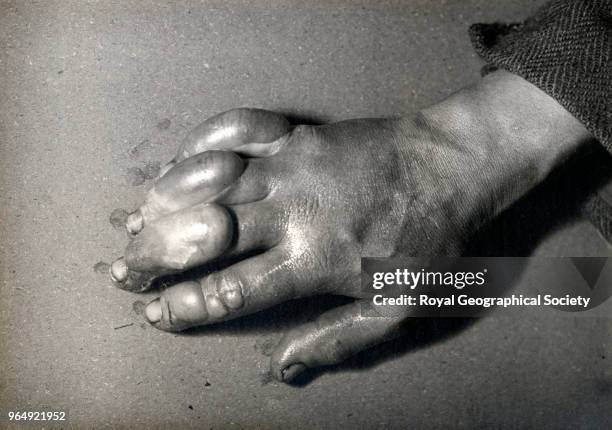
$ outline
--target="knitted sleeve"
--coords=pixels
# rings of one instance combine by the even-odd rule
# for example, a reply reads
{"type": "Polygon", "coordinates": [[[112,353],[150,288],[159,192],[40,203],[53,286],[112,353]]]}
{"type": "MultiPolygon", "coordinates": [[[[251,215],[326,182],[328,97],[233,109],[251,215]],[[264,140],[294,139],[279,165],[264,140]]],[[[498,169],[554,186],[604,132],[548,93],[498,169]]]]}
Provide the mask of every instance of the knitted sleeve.
{"type": "Polygon", "coordinates": [[[536,14],[521,24],[475,24],[470,27],[470,37],[476,50],[492,68],[502,68],[523,77],[553,97],[588,128],[590,132],[612,153],[612,0],[554,0],[539,9],[536,14]]]}

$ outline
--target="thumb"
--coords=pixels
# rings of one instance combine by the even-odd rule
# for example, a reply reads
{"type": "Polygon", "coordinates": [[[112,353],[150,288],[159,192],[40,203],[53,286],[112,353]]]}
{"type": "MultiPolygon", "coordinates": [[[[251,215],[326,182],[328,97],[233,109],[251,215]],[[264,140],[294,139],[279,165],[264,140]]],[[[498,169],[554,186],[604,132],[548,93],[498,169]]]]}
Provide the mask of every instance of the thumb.
{"type": "Polygon", "coordinates": [[[307,323],[288,332],[276,348],[271,358],[271,373],[278,381],[289,382],[308,368],[338,363],[359,352],[398,336],[400,332],[400,327],[406,316],[398,314],[383,316],[374,309],[371,300],[359,300],[350,304],[333,309],[323,314],[313,322],[307,323]]]}

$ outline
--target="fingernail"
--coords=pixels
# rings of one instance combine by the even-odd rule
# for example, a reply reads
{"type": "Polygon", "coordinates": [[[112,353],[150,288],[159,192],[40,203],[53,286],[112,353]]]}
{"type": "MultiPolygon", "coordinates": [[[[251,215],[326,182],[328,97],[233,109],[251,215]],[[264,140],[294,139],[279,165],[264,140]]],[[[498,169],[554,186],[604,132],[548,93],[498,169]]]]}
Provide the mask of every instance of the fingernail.
{"type": "Polygon", "coordinates": [[[145,311],[145,316],[148,322],[152,324],[158,323],[162,317],[162,313],[160,301],[159,299],[155,299],[146,306],[145,311]]]}
{"type": "Polygon", "coordinates": [[[122,257],[113,262],[110,267],[110,274],[113,281],[118,282],[123,282],[127,278],[128,274],[128,268],[124,258],[122,257]]]}
{"type": "Polygon", "coordinates": [[[285,368],[282,372],[283,383],[284,382],[289,382],[293,380],[294,378],[307,369],[307,367],[302,363],[295,363],[285,368]]]}
{"type": "Polygon", "coordinates": [[[126,227],[127,231],[131,234],[136,234],[140,232],[144,227],[144,219],[140,210],[139,209],[128,215],[126,222],[126,227]]]}

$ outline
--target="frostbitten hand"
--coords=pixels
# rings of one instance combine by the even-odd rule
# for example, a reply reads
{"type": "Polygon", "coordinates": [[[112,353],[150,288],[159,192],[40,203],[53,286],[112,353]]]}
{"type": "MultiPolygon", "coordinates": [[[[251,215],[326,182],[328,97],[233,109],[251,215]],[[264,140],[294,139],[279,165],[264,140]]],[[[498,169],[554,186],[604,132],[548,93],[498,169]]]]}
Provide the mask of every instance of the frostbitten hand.
{"type": "Polygon", "coordinates": [[[554,165],[589,135],[579,123],[550,98],[520,78],[499,72],[472,89],[467,89],[409,119],[371,119],[346,121],[322,126],[298,126],[292,129],[282,115],[254,109],[237,109],[220,114],[199,126],[181,147],[178,154],[147,195],[145,202],[130,218],[127,228],[135,235],[126,250],[125,257],[112,264],[112,275],[120,287],[137,290],[157,275],[180,272],[230,255],[240,261],[201,279],[171,286],[145,308],[148,321],[161,330],[176,331],[244,316],[288,300],[320,294],[339,294],[355,298],[355,302],[325,313],[315,321],[288,332],[272,356],[272,374],[286,382],[309,367],[336,363],[355,353],[397,335],[402,322],[410,316],[406,308],[373,306],[369,296],[360,285],[360,257],[432,257],[459,253],[464,240],[473,231],[542,180],[554,165]],[[546,149],[554,140],[555,150],[546,149]]]}

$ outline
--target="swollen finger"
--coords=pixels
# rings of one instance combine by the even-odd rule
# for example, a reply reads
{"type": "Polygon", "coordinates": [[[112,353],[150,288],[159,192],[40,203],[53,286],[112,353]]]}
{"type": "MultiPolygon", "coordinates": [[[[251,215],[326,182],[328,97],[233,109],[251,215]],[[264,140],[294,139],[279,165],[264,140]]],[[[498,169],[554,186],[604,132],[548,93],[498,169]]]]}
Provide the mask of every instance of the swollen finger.
{"type": "Polygon", "coordinates": [[[201,204],[177,212],[161,218],[147,226],[140,234],[132,239],[126,249],[125,257],[128,268],[135,271],[156,272],[181,271],[189,269],[218,257],[230,246],[233,236],[233,221],[226,209],[221,206],[213,204],[201,204]]]}
{"type": "Polygon", "coordinates": [[[291,128],[289,121],[281,114],[266,110],[251,108],[238,108],[223,112],[208,119],[194,129],[186,138],[181,145],[175,158],[162,169],[161,175],[168,171],[171,167],[184,159],[208,150],[230,150],[254,157],[263,157],[273,155],[283,146],[285,139],[291,128]]]}
{"type": "Polygon", "coordinates": [[[189,269],[218,257],[230,246],[233,236],[233,219],[224,207],[212,204],[200,204],[161,218],[147,226],[140,234],[132,239],[126,248],[125,257],[120,258],[111,264],[111,276],[117,287],[134,291],[141,291],[147,288],[155,277],[189,269]]]}
{"type": "Polygon", "coordinates": [[[184,160],[176,165],[160,178],[147,193],[144,203],[126,219],[126,229],[132,234],[137,234],[148,224],[163,216],[197,204],[211,202],[223,195],[240,176],[244,172],[245,162],[240,156],[232,152],[222,151],[208,151],[184,160]]]}

